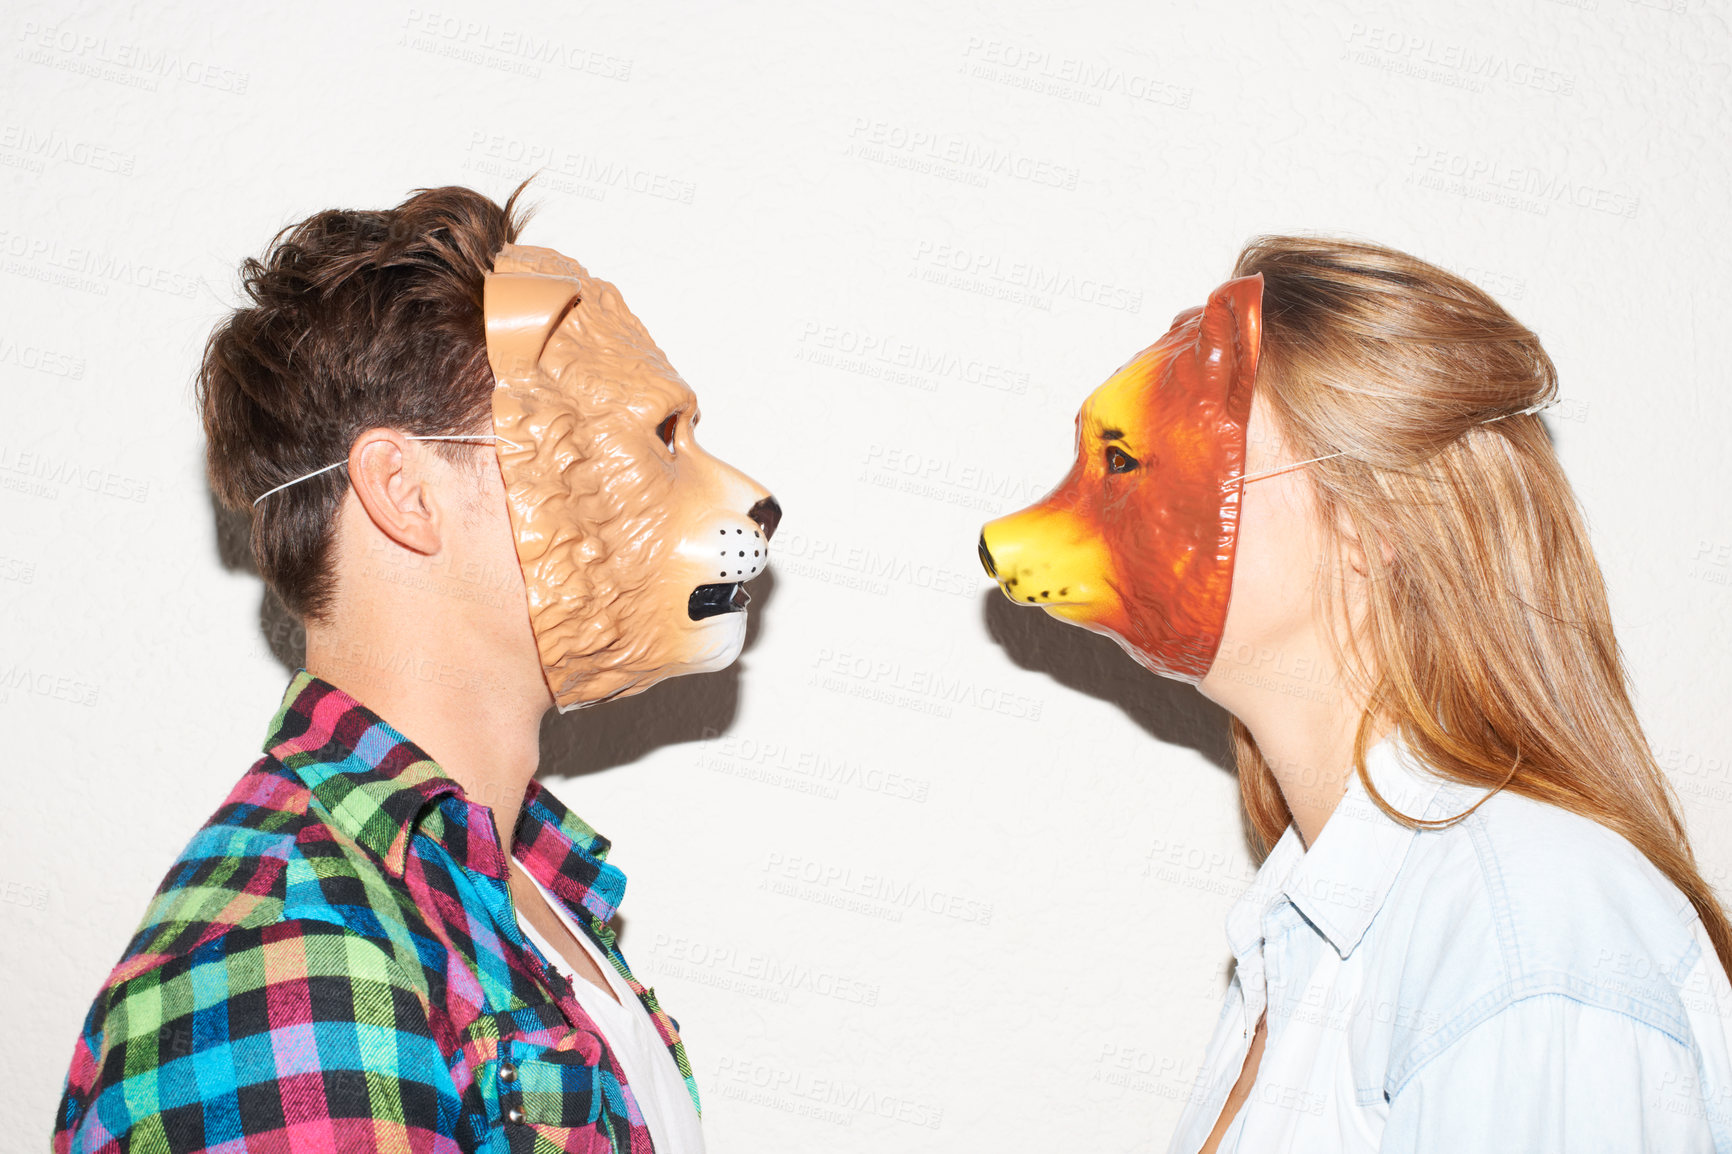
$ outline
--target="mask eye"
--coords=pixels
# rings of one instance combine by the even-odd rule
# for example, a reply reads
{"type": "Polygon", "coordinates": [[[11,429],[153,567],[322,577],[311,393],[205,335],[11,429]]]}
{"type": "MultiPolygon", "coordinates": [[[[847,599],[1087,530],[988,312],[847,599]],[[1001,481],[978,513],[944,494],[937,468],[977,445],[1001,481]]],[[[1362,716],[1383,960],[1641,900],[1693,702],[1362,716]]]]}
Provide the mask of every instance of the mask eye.
{"type": "Polygon", "coordinates": [[[1125,473],[1138,468],[1139,462],[1117,446],[1108,446],[1105,454],[1108,473],[1125,473]]]}
{"type": "Polygon", "coordinates": [[[674,437],[679,415],[677,412],[667,416],[657,427],[657,434],[663,443],[671,452],[674,448],[674,437]]]}

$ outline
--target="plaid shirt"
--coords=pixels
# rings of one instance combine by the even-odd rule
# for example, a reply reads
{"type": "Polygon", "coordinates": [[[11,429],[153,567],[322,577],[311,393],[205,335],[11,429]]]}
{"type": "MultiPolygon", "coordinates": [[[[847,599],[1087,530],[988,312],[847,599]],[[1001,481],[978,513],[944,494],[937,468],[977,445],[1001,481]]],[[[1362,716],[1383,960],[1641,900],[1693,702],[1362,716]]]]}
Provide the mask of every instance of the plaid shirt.
{"type": "MultiPolygon", "coordinates": [[[[551,970],[521,934],[507,886],[507,861],[490,815],[416,746],[344,692],[301,671],[289,685],[260,759],[172,865],[121,960],[95,1000],[77,1044],[56,1119],[54,1151],[474,1151],[651,1151],[643,1115],[607,1043],[576,1000],[569,979],[551,970]]],[[[697,1092],[675,1023],[630,973],[609,926],[627,880],[606,858],[609,844],[533,780],[525,795],[511,853],[596,940],[650,1014],[697,1104],[697,1092]]]]}

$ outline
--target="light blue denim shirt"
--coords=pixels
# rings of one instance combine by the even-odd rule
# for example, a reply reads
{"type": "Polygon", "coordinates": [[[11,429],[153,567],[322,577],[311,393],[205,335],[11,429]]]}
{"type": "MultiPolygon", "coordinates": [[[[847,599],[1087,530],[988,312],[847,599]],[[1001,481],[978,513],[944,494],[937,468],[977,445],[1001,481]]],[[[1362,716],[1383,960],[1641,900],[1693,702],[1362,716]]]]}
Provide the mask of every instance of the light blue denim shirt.
{"type": "MultiPolygon", "coordinates": [[[[1571,812],[1502,790],[1463,821],[1441,830],[1410,830],[1381,813],[1355,775],[1308,853],[1290,825],[1225,920],[1236,964],[1216,1030],[1168,1151],[1195,1154],[1212,1129],[1242,1068],[1257,1021],[1267,1007],[1265,1048],[1250,1095],[1222,1139],[1220,1154],[1286,1151],[1475,1154],[1482,1152],[1732,1154],[1732,988],[1698,917],[1683,893],[1622,836],[1571,812]]],[[[1401,813],[1431,819],[1458,815],[1489,791],[1450,783],[1428,772],[1394,732],[1367,753],[1367,770],[1380,795],[1401,813]]]]}

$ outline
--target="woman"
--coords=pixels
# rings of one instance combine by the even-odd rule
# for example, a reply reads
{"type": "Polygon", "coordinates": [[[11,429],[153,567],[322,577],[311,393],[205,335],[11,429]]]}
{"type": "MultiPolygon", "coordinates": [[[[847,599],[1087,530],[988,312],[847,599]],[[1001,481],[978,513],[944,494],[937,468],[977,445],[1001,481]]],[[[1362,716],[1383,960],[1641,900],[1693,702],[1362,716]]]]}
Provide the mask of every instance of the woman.
{"type": "Polygon", "coordinates": [[[1174,1151],[1732,1151],[1732,1067],[1728,1061],[1732,929],[1695,863],[1681,817],[1632,707],[1601,577],[1574,497],[1535,410],[1554,399],[1557,373],[1536,336],[1466,280],[1387,247],[1328,239],[1259,237],[1240,254],[1234,275],[1263,277],[1261,356],[1249,426],[1238,550],[1221,646],[1198,689],[1229,711],[1245,809],[1268,858],[1226,922],[1237,964],[1214,1038],[1169,1150],[1174,1151]]]}
{"type": "Polygon", "coordinates": [[[979,542],[982,564],[1010,599],[1115,638],[1147,670],[1190,683],[1230,712],[1246,812],[1268,857],[1225,924],[1237,965],[1214,1036],[1170,1151],[1732,1151],[1732,1067],[1727,1053],[1732,932],[1695,865],[1676,806],[1635,718],[1587,530],[1537,417],[1556,392],[1555,370],[1534,335],[1466,281],[1388,248],[1331,240],[1265,237],[1243,251],[1234,275],[1093,393],[1078,413],[1076,464],[1038,504],[985,525],[979,542]]]}

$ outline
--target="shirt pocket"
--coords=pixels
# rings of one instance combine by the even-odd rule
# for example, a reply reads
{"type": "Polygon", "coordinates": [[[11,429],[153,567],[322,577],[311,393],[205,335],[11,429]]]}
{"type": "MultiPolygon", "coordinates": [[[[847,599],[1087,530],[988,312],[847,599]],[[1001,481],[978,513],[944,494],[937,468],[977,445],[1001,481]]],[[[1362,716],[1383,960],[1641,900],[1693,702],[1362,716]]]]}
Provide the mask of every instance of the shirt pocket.
{"type": "Polygon", "coordinates": [[[651,1149],[643,1115],[629,1086],[625,1085],[614,1055],[594,1025],[573,1025],[559,1003],[548,1002],[490,1015],[492,1046],[477,1040],[477,1067],[482,1100],[494,1138],[490,1150],[527,1154],[549,1150],[646,1154],[651,1149]]]}

